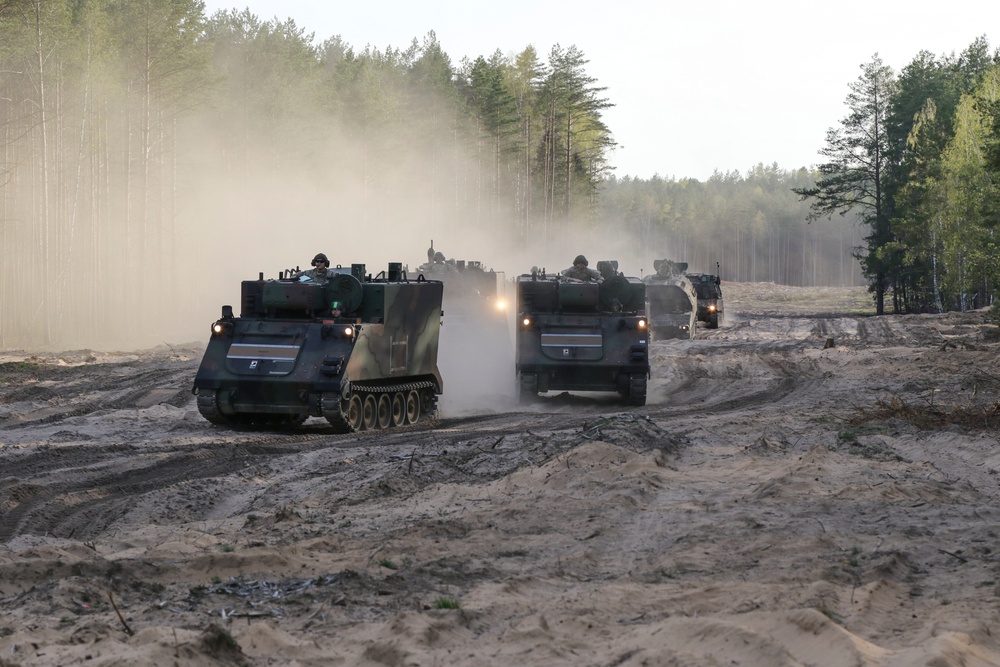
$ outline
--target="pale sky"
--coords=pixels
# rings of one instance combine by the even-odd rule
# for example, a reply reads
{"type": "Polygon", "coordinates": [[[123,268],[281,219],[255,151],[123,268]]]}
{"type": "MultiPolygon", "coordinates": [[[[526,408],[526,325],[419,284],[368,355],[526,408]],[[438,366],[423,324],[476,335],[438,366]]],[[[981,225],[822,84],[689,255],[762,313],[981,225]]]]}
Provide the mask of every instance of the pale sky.
{"type": "Polygon", "coordinates": [[[985,35],[994,51],[1000,44],[1000,3],[980,0],[842,0],[832,3],[779,0],[692,0],[682,3],[666,0],[568,1],[514,0],[487,4],[471,0],[385,0],[369,3],[328,0],[206,0],[206,13],[247,8],[263,20],[291,18],[319,43],[337,34],[358,52],[366,46],[404,48],[432,31],[456,67],[463,58],[515,53],[532,44],[545,62],[553,45],[576,46],[589,61],[586,70],[614,106],[603,115],[619,146],[610,158],[617,176],[694,178],[705,181],[715,170],[745,173],[759,162],[789,170],[818,164],[827,131],[845,117],[848,88],[875,53],[898,74],[922,49],[939,55],[963,52],[977,37],[985,35]]]}

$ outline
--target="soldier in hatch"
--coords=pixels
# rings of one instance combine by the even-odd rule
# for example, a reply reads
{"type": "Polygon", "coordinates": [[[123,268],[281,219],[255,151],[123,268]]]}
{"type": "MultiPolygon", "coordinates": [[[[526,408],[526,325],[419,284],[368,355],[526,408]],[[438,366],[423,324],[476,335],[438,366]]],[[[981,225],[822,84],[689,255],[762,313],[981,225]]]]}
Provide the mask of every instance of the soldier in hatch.
{"type": "Polygon", "coordinates": [[[579,255],[573,260],[573,266],[562,271],[561,276],[585,282],[592,282],[603,283],[603,277],[599,271],[588,268],[588,262],[585,256],[579,255]]]}
{"type": "Polygon", "coordinates": [[[329,278],[328,271],[330,263],[327,257],[324,253],[318,253],[313,259],[311,263],[314,268],[297,273],[296,276],[301,280],[310,280],[322,285],[326,285],[329,278]]]}

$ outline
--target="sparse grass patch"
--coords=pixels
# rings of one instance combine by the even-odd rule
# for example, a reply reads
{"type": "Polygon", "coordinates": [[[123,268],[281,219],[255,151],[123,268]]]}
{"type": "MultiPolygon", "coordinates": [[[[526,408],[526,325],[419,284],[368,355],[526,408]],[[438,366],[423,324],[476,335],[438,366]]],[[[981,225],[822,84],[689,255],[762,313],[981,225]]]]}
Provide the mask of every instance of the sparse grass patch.
{"type": "Polygon", "coordinates": [[[939,430],[954,426],[958,426],[969,429],[996,429],[1000,424],[1000,402],[984,405],[956,406],[927,405],[919,406],[908,404],[901,397],[895,396],[887,400],[878,397],[873,408],[859,408],[858,415],[847,422],[855,426],[892,419],[903,420],[923,430],[939,430]]]}
{"type": "Polygon", "coordinates": [[[436,599],[433,605],[434,609],[460,609],[460,602],[450,597],[443,596],[436,599]]]}
{"type": "Polygon", "coordinates": [[[381,566],[387,569],[394,570],[398,570],[398,565],[389,559],[382,559],[379,563],[381,566]]]}
{"type": "Polygon", "coordinates": [[[861,441],[861,437],[880,434],[886,430],[882,424],[859,424],[851,428],[838,431],[836,437],[836,444],[829,448],[834,450],[846,447],[849,454],[878,461],[900,461],[905,460],[890,447],[876,439],[861,441]]]}
{"type": "Polygon", "coordinates": [[[20,372],[33,371],[40,368],[40,364],[27,361],[18,361],[14,362],[10,362],[0,363],[0,374],[11,372],[20,372]]]}
{"type": "Polygon", "coordinates": [[[222,552],[228,553],[232,552],[236,549],[233,545],[226,543],[222,544],[219,547],[222,552]]]}

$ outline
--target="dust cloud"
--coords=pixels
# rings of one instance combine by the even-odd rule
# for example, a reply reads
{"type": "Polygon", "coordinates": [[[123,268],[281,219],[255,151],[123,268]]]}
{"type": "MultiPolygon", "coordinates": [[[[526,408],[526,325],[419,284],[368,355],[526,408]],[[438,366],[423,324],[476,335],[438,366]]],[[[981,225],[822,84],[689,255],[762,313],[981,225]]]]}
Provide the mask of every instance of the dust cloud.
{"type": "MultiPolygon", "coordinates": [[[[507,204],[477,189],[476,174],[486,169],[478,156],[463,154],[463,146],[439,138],[401,146],[352,129],[321,123],[322,112],[313,110],[309,126],[295,134],[279,125],[234,139],[239,125],[207,110],[185,121],[177,129],[177,147],[170,182],[162,172],[144,195],[127,189],[136,185],[109,183],[105,197],[116,202],[140,198],[148,203],[145,213],[111,207],[86,221],[53,223],[52,247],[43,251],[43,259],[57,259],[58,270],[47,274],[45,285],[25,269],[31,260],[5,266],[2,299],[6,314],[0,326],[0,349],[117,351],[207,341],[209,328],[223,305],[238,305],[242,280],[277,277],[282,270],[307,266],[314,253],[325,252],[335,266],[363,263],[375,275],[392,262],[401,262],[412,272],[425,258],[430,241],[448,257],[474,261],[504,274],[507,282],[536,266],[553,273],[569,266],[576,254],[585,254],[594,266],[601,259],[618,260],[620,270],[631,276],[651,270],[651,260],[661,254],[594,220],[575,219],[556,223],[525,223],[506,211],[507,204]]],[[[9,236],[5,254],[37,257],[36,238],[9,236]]],[[[264,118],[251,121],[266,127],[264,118]]]]}

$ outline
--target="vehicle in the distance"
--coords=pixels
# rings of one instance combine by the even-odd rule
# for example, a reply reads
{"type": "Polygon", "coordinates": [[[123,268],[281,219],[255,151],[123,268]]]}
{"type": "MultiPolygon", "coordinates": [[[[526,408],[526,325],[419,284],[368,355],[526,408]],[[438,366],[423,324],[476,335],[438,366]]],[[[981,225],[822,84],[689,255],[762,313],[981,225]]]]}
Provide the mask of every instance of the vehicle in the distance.
{"type": "Polygon", "coordinates": [[[687,263],[660,259],[653,262],[655,273],[644,277],[643,281],[646,285],[646,312],[648,317],[651,340],[680,339],[691,339],[695,333],[698,296],[692,283],[686,274],[687,263]]]}
{"type": "Polygon", "coordinates": [[[706,324],[707,328],[713,329],[717,328],[723,320],[723,300],[720,277],[716,275],[700,273],[686,273],[691,281],[697,294],[697,320],[706,324]]]}
{"type": "Polygon", "coordinates": [[[601,261],[596,264],[604,279],[601,283],[574,280],[536,270],[516,278],[517,320],[515,367],[520,400],[525,403],[548,391],[583,391],[616,392],[630,405],[644,405],[650,368],[648,357],[648,331],[645,310],[645,285],[640,279],[618,274],[616,261],[601,261]]]}
{"type": "Polygon", "coordinates": [[[511,400],[510,370],[513,359],[512,322],[511,310],[507,302],[505,273],[487,267],[482,261],[447,259],[442,252],[434,248],[433,241],[427,251],[427,262],[417,266],[417,275],[444,283],[442,304],[444,315],[440,341],[439,366],[449,385],[449,392],[443,403],[443,410],[493,409],[511,400]]]}
{"type": "Polygon", "coordinates": [[[200,414],[213,424],[241,428],[298,426],[310,416],[323,417],[340,433],[407,425],[433,413],[444,385],[437,364],[442,311],[442,282],[423,279],[409,280],[399,263],[390,263],[387,270],[373,277],[365,271],[364,263],[329,269],[329,279],[324,285],[282,270],[278,278],[242,281],[240,315],[235,317],[232,306],[223,306],[220,318],[212,324],[211,337],[192,386],[200,414]]]}

